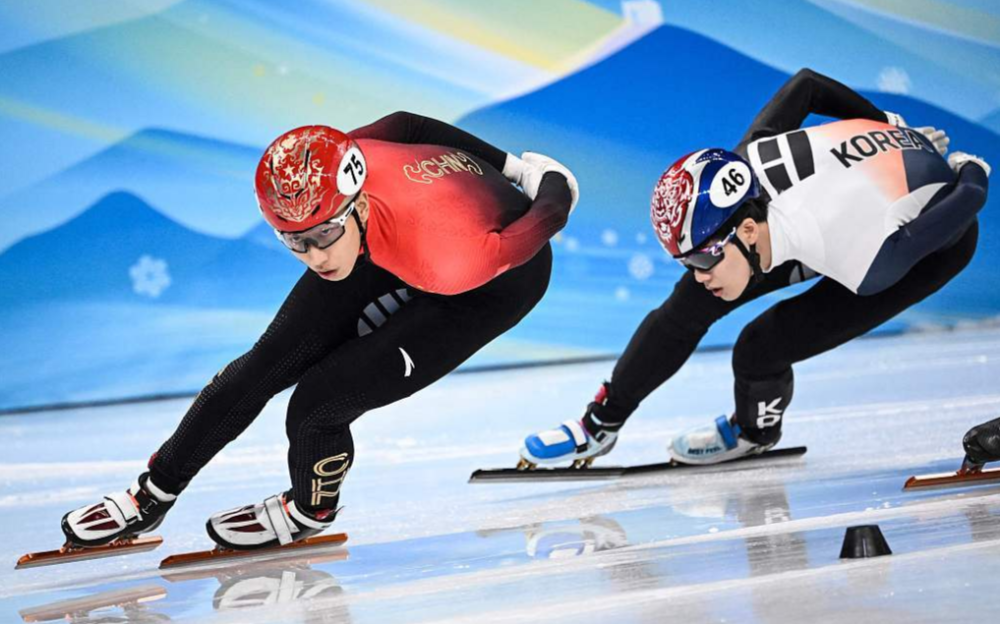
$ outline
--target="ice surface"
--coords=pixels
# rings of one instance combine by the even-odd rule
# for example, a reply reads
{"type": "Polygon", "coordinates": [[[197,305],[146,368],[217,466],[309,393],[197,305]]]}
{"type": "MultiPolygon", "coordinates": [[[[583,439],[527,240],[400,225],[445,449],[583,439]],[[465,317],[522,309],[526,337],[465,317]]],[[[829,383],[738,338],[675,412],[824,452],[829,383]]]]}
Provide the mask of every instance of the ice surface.
{"type": "MultiPolygon", "coordinates": [[[[283,415],[288,395],[277,397],[254,425],[195,480],[160,529],[166,544],[152,553],[14,572],[17,555],[60,545],[59,517],[67,511],[129,484],[182,415],[186,401],[0,417],[0,521],[4,534],[0,557],[0,622],[57,619],[79,622],[581,622],[906,622],[991,621],[1000,606],[994,587],[1000,571],[1000,486],[902,493],[905,476],[957,468],[965,430],[1000,413],[1000,329],[861,340],[796,367],[796,401],[788,414],[782,446],[809,445],[805,458],[593,483],[466,484],[474,468],[513,465],[521,437],[578,414],[611,369],[610,363],[454,376],[400,404],[368,414],[356,424],[357,462],[346,483],[337,528],[351,535],[347,554],[219,568],[197,575],[161,576],[156,565],[166,554],[209,547],[203,521],[213,511],[261,499],[287,487],[283,415]],[[891,557],[847,562],[837,560],[846,526],[879,523],[894,553],[891,557]]],[[[730,353],[697,354],[679,375],[642,405],[605,464],[663,461],[665,443],[678,430],[705,422],[731,408],[730,353]]]]}

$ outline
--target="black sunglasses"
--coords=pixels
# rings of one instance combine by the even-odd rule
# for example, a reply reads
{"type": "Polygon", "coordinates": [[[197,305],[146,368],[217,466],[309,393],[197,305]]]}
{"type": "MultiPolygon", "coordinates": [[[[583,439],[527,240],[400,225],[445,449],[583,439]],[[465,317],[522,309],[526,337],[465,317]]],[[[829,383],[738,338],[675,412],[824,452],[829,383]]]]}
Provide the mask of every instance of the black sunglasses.
{"type": "Polygon", "coordinates": [[[736,234],[736,228],[734,228],[726,237],[704,248],[689,253],[689,254],[677,259],[686,269],[705,271],[710,271],[724,259],[724,248],[728,243],[732,241],[736,234]]]}

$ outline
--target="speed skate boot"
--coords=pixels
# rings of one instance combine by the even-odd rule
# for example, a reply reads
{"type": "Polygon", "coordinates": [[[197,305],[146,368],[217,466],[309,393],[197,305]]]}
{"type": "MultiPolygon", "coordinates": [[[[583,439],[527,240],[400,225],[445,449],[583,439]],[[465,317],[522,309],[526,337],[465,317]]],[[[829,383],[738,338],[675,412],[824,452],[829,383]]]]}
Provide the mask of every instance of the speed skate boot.
{"type": "Polygon", "coordinates": [[[739,426],[725,416],[719,416],[712,425],[696,428],[674,438],[667,449],[673,461],[685,464],[714,464],[733,460],[744,456],[763,453],[774,446],[778,442],[778,438],[767,444],[757,444],[745,438],[739,426]]]}
{"type": "Polygon", "coordinates": [[[268,498],[262,502],[219,512],[212,515],[206,523],[207,532],[214,542],[224,548],[238,550],[251,550],[289,544],[321,533],[333,523],[338,510],[323,510],[311,516],[298,508],[291,494],[291,490],[268,498]]]}
{"type": "Polygon", "coordinates": [[[126,539],[155,530],[161,523],[177,497],[167,493],[154,485],[147,472],[140,475],[127,491],[106,495],[102,501],[82,507],[68,513],[62,518],[61,527],[70,545],[83,548],[103,546],[121,539],[126,539]]]}
{"type": "Polygon", "coordinates": [[[567,420],[556,428],[527,436],[521,449],[518,469],[532,469],[541,464],[552,464],[570,461],[573,468],[587,468],[598,457],[608,454],[616,443],[621,423],[610,424],[600,418],[601,408],[606,404],[610,385],[605,383],[580,420],[567,420]]]}
{"type": "Polygon", "coordinates": [[[963,444],[966,454],[960,473],[971,473],[980,472],[985,464],[989,462],[1000,461],[1000,417],[971,428],[963,438],[963,444]]]}

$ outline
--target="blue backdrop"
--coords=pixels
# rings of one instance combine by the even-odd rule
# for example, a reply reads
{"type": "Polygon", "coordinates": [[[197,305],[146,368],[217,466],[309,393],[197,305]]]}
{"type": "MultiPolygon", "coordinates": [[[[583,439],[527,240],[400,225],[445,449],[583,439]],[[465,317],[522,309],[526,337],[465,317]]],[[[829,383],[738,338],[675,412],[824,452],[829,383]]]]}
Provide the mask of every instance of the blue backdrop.
{"type": "MultiPolygon", "coordinates": [[[[529,149],[551,154],[573,168],[581,183],[581,204],[556,244],[555,271],[548,296],[526,321],[478,355],[470,365],[620,352],[642,317],[665,298],[681,271],[661,253],[648,225],[648,196],[660,172],[679,155],[704,146],[733,146],[758,109],[795,70],[807,66],[842,80],[915,125],[934,125],[948,130],[953,146],[1000,164],[1000,8],[992,1],[778,0],[696,2],[576,0],[486,2],[398,0],[274,3],[263,0],[99,0],[83,3],[25,0],[0,6],[0,120],[6,149],[0,152],[0,408],[198,390],[220,367],[252,345],[302,270],[259,219],[252,194],[252,174],[262,147],[293,125],[321,123],[349,129],[401,108],[453,122],[514,153],[529,149]]],[[[992,321],[999,314],[997,218],[993,201],[983,210],[980,248],[970,268],[946,289],[884,328],[896,330],[992,321]]],[[[720,322],[703,344],[730,344],[745,321],[775,301],[770,297],[720,322]]]]}

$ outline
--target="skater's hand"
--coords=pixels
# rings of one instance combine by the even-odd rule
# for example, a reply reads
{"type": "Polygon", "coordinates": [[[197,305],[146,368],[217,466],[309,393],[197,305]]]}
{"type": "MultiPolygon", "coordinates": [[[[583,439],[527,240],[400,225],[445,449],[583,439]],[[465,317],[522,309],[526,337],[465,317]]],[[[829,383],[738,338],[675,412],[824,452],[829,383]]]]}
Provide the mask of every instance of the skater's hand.
{"type": "Polygon", "coordinates": [[[525,164],[523,160],[511,153],[507,153],[504,167],[502,173],[509,181],[518,186],[523,188],[523,177],[525,169],[525,164]]]}
{"type": "Polygon", "coordinates": [[[887,118],[887,122],[892,125],[899,127],[908,127],[905,121],[902,116],[896,113],[891,112],[887,111],[883,111],[887,118]]]}
{"type": "Polygon", "coordinates": [[[946,134],[944,130],[940,130],[930,126],[913,128],[929,140],[940,155],[944,156],[947,152],[950,139],[946,134]]]}
{"type": "Polygon", "coordinates": [[[536,197],[541,181],[545,174],[549,172],[557,172],[566,178],[571,194],[570,215],[577,204],[579,196],[579,189],[577,180],[569,169],[557,161],[547,156],[532,152],[525,152],[521,155],[521,159],[524,164],[524,170],[521,177],[521,186],[525,194],[532,200],[536,197]]]}
{"type": "Polygon", "coordinates": [[[991,171],[991,167],[981,157],[958,151],[952,153],[948,158],[948,164],[957,174],[962,167],[971,162],[980,166],[985,172],[988,178],[991,171]]]}

